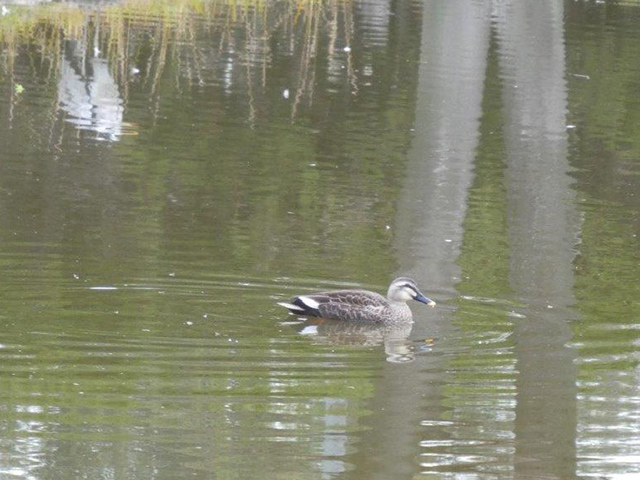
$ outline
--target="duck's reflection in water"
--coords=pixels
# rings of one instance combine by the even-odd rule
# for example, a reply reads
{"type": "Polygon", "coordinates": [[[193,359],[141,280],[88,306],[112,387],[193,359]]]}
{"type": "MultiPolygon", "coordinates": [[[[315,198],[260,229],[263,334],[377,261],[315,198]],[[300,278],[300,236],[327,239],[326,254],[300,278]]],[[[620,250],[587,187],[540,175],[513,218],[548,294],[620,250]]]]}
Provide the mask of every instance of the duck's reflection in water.
{"type": "Polygon", "coordinates": [[[319,344],[346,345],[368,347],[383,346],[387,361],[393,363],[408,363],[414,361],[416,355],[430,351],[436,339],[431,338],[416,340],[409,340],[413,325],[412,323],[406,324],[381,325],[334,320],[327,320],[314,318],[302,322],[296,326],[300,334],[308,337],[319,344]]]}

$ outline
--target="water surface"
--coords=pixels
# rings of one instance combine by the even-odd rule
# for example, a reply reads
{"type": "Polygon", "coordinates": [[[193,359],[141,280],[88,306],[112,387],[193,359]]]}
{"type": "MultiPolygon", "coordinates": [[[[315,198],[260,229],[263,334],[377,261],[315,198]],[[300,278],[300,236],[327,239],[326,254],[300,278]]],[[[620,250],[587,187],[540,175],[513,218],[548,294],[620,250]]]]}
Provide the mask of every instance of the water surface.
{"type": "Polygon", "coordinates": [[[528,479],[633,478],[640,474],[639,404],[640,288],[640,11],[637,2],[500,2],[280,1],[264,2],[124,0],[120,2],[3,3],[0,37],[0,478],[154,478],[528,479]],[[384,291],[391,277],[411,274],[439,306],[433,310],[414,306],[414,326],[385,329],[306,323],[288,315],[274,303],[312,290],[355,287],[384,291]]]}

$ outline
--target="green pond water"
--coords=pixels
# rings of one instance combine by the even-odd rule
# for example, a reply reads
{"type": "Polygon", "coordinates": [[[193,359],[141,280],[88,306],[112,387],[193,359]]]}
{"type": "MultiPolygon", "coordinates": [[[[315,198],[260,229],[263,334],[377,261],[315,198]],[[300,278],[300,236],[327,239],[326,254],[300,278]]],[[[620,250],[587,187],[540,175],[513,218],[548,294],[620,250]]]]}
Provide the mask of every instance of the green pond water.
{"type": "Polygon", "coordinates": [[[639,2],[440,0],[411,1],[303,0],[260,1],[198,0],[47,3],[2,1],[0,28],[0,479],[381,479],[640,479],[640,6],[639,2]],[[383,292],[396,275],[411,276],[438,305],[434,310],[414,302],[414,325],[388,329],[305,322],[275,304],[298,294],[337,288],[364,288],[383,292]]]}

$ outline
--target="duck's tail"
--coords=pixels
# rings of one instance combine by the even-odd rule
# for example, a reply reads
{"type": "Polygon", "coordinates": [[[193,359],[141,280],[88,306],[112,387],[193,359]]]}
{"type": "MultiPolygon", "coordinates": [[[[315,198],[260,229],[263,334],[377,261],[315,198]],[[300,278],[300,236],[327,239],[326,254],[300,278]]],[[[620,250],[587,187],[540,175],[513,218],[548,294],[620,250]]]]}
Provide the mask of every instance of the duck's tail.
{"type": "Polygon", "coordinates": [[[278,304],[288,309],[292,313],[298,315],[302,315],[319,316],[319,309],[318,311],[319,302],[312,298],[307,296],[299,296],[294,299],[292,303],[278,302],[278,304]]]}
{"type": "Polygon", "coordinates": [[[297,314],[301,314],[305,313],[305,309],[296,305],[284,302],[277,302],[277,304],[286,308],[292,313],[297,314]]]}

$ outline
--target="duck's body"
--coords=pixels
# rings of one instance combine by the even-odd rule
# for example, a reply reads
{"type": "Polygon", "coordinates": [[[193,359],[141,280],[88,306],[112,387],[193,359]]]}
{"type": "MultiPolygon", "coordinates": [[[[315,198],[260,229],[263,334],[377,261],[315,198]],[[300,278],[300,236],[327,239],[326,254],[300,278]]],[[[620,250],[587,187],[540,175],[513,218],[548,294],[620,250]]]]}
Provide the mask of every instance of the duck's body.
{"type": "Polygon", "coordinates": [[[339,290],[299,296],[294,298],[291,303],[278,303],[288,309],[291,313],[328,319],[373,323],[403,323],[412,321],[412,313],[406,302],[411,298],[434,307],[436,303],[429,299],[422,294],[413,280],[405,277],[401,277],[394,280],[391,284],[386,298],[377,293],[363,290],[339,290]]]}
{"type": "Polygon", "coordinates": [[[412,315],[410,308],[404,303],[389,302],[386,298],[377,293],[363,290],[339,290],[295,297],[290,305],[282,303],[294,314],[306,315],[330,319],[379,323],[411,321],[412,315]]]}

